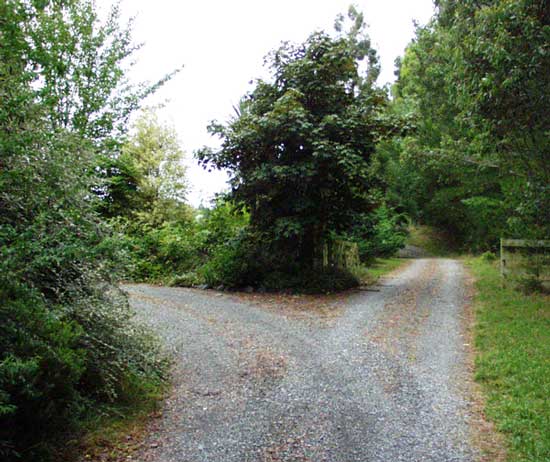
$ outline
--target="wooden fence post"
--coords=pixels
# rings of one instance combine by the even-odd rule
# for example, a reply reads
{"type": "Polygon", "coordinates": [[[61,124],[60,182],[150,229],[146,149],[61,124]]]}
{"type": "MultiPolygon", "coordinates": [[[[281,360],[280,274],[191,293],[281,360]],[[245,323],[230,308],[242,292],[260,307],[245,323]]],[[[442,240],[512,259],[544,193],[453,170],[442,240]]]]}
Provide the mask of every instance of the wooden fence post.
{"type": "Polygon", "coordinates": [[[501,285],[504,289],[505,285],[505,265],[506,263],[504,253],[503,239],[501,237],[500,242],[500,265],[501,281],[501,285]]]}

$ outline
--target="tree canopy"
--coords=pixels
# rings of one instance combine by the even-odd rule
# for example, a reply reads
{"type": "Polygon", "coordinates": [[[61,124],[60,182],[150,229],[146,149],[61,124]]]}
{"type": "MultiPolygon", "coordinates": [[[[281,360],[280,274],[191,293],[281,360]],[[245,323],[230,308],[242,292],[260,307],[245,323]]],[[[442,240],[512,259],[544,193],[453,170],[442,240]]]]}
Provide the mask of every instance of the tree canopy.
{"type": "Polygon", "coordinates": [[[244,97],[238,117],[226,124],[214,123],[209,127],[210,132],[222,138],[222,147],[218,150],[202,149],[197,156],[205,167],[226,168],[230,172],[231,198],[249,207],[252,228],[260,231],[306,266],[313,266],[323,243],[331,233],[338,233],[350,227],[356,214],[371,210],[374,205],[371,193],[373,186],[369,173],[370,160],[378,140],[392,132],[397,125],[383,113],[388,101],[384,92],[374,86],[378,71],[376,54],[365,31],[363,16],[352,8],[349,15],[351,26],[347,32],[342,31],[342,17],[337,22],[338,35],[332,36],[323,32],[314,33],[302,44],[285,43],[267,56],[266,62],[272,72],[271,81],[257,81],[255,89],[244,97]]]}
{"type": "Polygon", "coordinates": [[[100,210],[107,217],[123,216],[136,218],[140,216],[142,221],[158,224],[164,220],[169,220],[171,213],[181,209],[186,209],[185,200],[188,187],[186,177],[186,168],[184,164],[184,155],[174,128],[160,122],[154,110],[149,108],[143,111],[133,125],[133,129],[122,146],[120,154],[116,157],[103,156],[98,170],[105,182],[96,192],[101,200],[100,210]]]}
{"type": "Polygon", "coordinates": [[[437,1],[438,11],[431,23],[417,29],[416,39],[410,44],[400,65],[398,82],[395,86],[395,109],[414,114],[417,130],[394,144],[392,185],[395,191],[408,191],[407,196],[396,195],[406,199],[410,212],[417,218],[447,229],[466,245],[476,247],[492,247],[502,235],[518,237],[548,237],[550,220],[549,133],[549,119],[546,113],[550,102],[550,66],[548,8],[547,2],[524,0],[520,1],[437,1]]]}

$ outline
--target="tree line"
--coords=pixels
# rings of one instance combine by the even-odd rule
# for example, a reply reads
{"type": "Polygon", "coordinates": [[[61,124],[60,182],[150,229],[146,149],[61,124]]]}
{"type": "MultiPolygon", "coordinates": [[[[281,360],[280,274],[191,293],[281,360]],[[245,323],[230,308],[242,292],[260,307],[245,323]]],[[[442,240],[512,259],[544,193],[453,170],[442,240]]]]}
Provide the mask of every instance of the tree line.
{"type": "Polygon", "coordinates": [[[397,138],[382,148],[389,191],[398,207],[415,219],[446,229],[463,247],[477,250],[494,249],[500,236],[543,239],[550,237],[550,147],[548,107],[550,100],[550,5],[545,1],[456,1],[442,0],[436,2],[437,14],[427,26],[417,28],[416,36],[398,64],[393,107],[398,113],[411,116],[416,128],[407,137],[397,138]]]}

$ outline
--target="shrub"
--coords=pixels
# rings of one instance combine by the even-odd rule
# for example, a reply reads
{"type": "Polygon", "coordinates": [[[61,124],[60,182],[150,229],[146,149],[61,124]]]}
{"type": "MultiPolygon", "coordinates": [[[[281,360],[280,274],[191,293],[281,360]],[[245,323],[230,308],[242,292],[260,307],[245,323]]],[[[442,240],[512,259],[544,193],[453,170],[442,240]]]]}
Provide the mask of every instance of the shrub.
{"type": "Polygon", "coordinates": [[[493,252],[489,251],[482,253],[481,258],[482,260],[488,262],[492,262],[496,260],[497,258],[496,254],[493,252]]]}
{"type": "Polygon", "coordinates": [[[212,286],[222,285],[229,288],[236,288],[248,285],[255,285],[260,278],[256,279],[261,273],[255,275],[253,269],[255,265],[254,251],[255,247],[254,242],[251,236],[245,232],[225,244],[220,245],[214,249],[211,257],[198,271],[199,276],[207,285],[212,286]]]}
{"type": "Polygon", "coordinates": [[[191,287],[196,286],[202,283],[202,280],[196,272],[189,272],[179,275],[175,275],[169,280],[168,285],[174,287],[191,287]]]}
{"type": "Polygon", "coordinates": [[[404,215],[397,213],[392,209],[384,204],[376,209],[373,213],[361,215],[357,217],[355,224],[350,233],[345,236],[348,239],[358,243],[360,257],[362,261],[369,261],[376,257],[386,257],[395,254],[400,248],[404,247],[408,232],[407,229],[408,222],[404,215]]]}
{"type": "MultiPolygon", "coordinates": [[[[135,281],[165,281],[171,284],[193,285],[203,278],[198,276],[199,280],[193,277],[187,282],[179,276],[198,272],[199,268],[212,258],[223,258],[223,247],[239,236],[248,223],[248,213],[221,198],[216,201],[212,209],[201,209],[177,221],[166,221],[159,225],[145,221],[127,219],[120,217],[113,218],[112,222],[122,235],[122,242],[129,259],[127,276],[135,281]]],[[[213,262],[210,268],[205,268],[206,273],[211,274],[213,279],[217,278],[212,272],[217,263],[213,262]]]]}
{"type": "Polygon", "coordinates": [[[79,416],[81,403],[78,385],[86,368],[87,352],[78,346],[83,334],[82,327],[73,321],[66,320],[61,312],[49,310],[42,298],[36,292],[3,278],[0,282],[0,322],[2,329],[0,340],[0,452],[8,461],[21,449],[35,445],[43,437],[51,434],[53,430],[65,427],[79,416]]]}
{"type": "Polygon", "coordinates": [[[46,460],[50,441],[56,434],[71,428],[88,411],[97,412],[98,403],[122,402],[143,393],[153,384],[160,384],[165,377],[167,363],[160,351],[157,341],[143,328],[131,321],[132,315],[125,295],[113,286],[88,276],[68,289],[56,305],[49,303],[38,292],[16,282],[4,279],[0,280],[0,321],[3,331],[0,340],[0,452],[6,460],[11,460],[20,452],[27,459],[46,460]]]}
{"type": "Polygon", "coordinates": [[[251,286],[270,291],[288,291],[311,293],[331,292],[346,289],[358,285],[360,280],[350,271],[337,268],[309,268],[301,265],[290,254],[274,250],[278,243],[269,242],[262,233],[255,233],[250,230],[244,230],[238,237],[219,247],[214,251],[211,259],[199,269],[198,273],[205,283],[212,287],[219,286],[236,289],[251,286]]]}
{"type": "Polygon", "coordinates": [[[130,308],[126,295],[117,287],[88,275],[79,284],[74,286],[66,296],[65,303],[66,316],[75,321],[82,327],[83,331],[78,345],[87,351],[85,369],[78,388],[87,396],[91,396],[106,402],[113,402],[127,399],[128,390],[127,385],[136,378],[143,382],[147,381],[160,383],[166,376],[167,361],[161,352],[160,343],[148,330],[133,320],[134,314],[130,308]]]}

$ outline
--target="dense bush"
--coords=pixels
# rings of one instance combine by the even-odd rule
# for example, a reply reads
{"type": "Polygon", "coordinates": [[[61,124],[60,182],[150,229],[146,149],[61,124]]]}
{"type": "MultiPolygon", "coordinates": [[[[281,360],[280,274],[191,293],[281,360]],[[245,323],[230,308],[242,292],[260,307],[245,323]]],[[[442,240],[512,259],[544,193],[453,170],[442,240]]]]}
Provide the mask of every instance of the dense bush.
{"type": "Polygon", "coordinates": [[[393,209],[385,205],[381,205],[374,212],[357,216],[354,227],[350,233],[345,236],[358,244],[361,261],[368,262],[377,257],[387,257],[395,254],[398,250],[404,246],[407,236],[407,230],[408,222],[407,217],[403,214],[396,213],[393,209]]]}
{"type": "MultiPolygon", "coordinates": [[[[210,209],[202,208],[195,212],[195,216],[180,222],[166,222],[156,228],[149,224],[129,221],[118,222],[130,260],[127,266],[129,270],[128,277],[138,281],[160,281],[177,286],[197,286],[202,285],[235,289],[250,286],[270,291],[285,290],[316,292],[341,290],[357,285],[358,281],[349,270],[308,268],[301,263],[285,240],[274,242],[269,234],[255,231],[249,226],[249,214],[222,197],[210,209]]],[[[407,234],[406,228],[408,223],[404,216],[383,205],[372,213],[358,216],[351,233],[342,237],[358,244],[361,258],[365,263],[376,257],[392,255],[404,245],[407,234]]]]}
{"type": "Polygon", "coordinates": [[[99,402],[110,403],[126,400],[144,391],[145,386],[163,381],[166,367],[157,343],[146,330],[131,322],[132,315],[125,297],[114,288],[89,282],[71,293],[70,298],[53,306],[47,303],[36,290],[2,279],[0,293],[0,322],[4,331],[0,340],[1,359],[0,364],[0,452],[8,460],[19,453],[26,458],[47,459],[49,447],[48,441],[77,423],[99,402]]]}
{"type": "Polygon", "coordinates": [[[163,281],[178,285],[194,285],[205,283],[205,279],[212,280],[211,271],[221,271],[223,266],[228,260],[228,255],[235,246],[233,242],[247,226],[249,218],[248,213],[241,208],[235,206],[221,197],[216,201],[211,209],[203,208],[193,212],[188,207],[188,213],[176,221],[168,220],[156,225],[143,220],[143,216],[138,220],[116,219],[116,227],[120,231],[127,258],[127,278],[138,281],[163,281]],[[198,269],[207,264],[203,270],[198,269]]]}
{"type": "Polygon", "coordinates": [[[415,39],[409,44],[399,66],[392,105],[396,113],[410,115],[414,121],[414,130],[394,139],[385,150],[387,165],[385,178],[389,185],[391,200],[409,214],[414,221],[444,229],[464,248],[477,251],[495,250],[500,236],[545,239],[550,233],[550,148],[548,108],[550,101],[550,54],[548,48],[550,17],[548,2],[527,0],[507,1],[471,1],[439,0],[434,18],[425,26],[417,28],[415,39]]]}
{"type": "Polygon", "coordinates": [[[292,259],[287,252],[273,248],[281,244],[270,242],[260,233],[254,233],[249,229],[245,229],[238,235],[216,248],[211,257],[198,271],[202,281],[212,287],[222,286],[231,289],[240,289],[250,286],[262,291],[288,291],[308,293],[317,293],[344,290],[358,285],[359,281],[352,271],[333,267],[324,268],[320,267],[312,268],[302,265],[298,259],[292,259]]]}
{"type": "Polygon", "coordinates": [[[77,388],[86,366],[86,351],[78,346],[83,330],[76,322],[67,320],[60,312],[49,309],[37,292],[2,278],[0,289],[0,323],[2,327],[0,369],[0,454],[3,460],[9,460],[17,452],[37,443],[37,435],[45,436],[75,420],[80,413],[81,400],[77,388]]]}
{"type": "Polygon", "coordinates": [[[231,288],[241,287],[252,284],[256,285],[256,279],[259,275],[254,273],[251,269],[254,264],[253,255],[253,250],[250,246],[250,242],[245,234],[244,236],[238,236],[220,245],[215,249],[206,263],[199,269],[198,273],[202,281],[209,286],[223,286],[231,288]]]}
{"type": "Polygon", "coordinates": [[[1,446],[8,461],[19,451],[26,458],[46,458],[40,448],[49,437],[66,430],[99,403],[107,403],[126,399],[128,393],[139,393],[141,386],[129,388],[130,384],[160,381],[164,369],[157,348],[146,333],[131,322],[132,315],[126,299],[113,285],[118,265],[118,251],[110,231],[98,219],[87,196],[87,177],[82,181],[64,164],[63,174],[51,179],[49,169],[59,159],[52,154],[42,162],[36,157],[31,173],[49,178],[39,186],[28,183],[15,158],[7,159],[3,173],[2,206],[4,213],[0,219],[0,308],[0,321],[3,329],[0,345],[1,446]],[[34,194],[21,194],[31,186],[34,194]],[[58,207],[51,208],[52,200],[58,207]]]}
{"type": "Polygon", "coordinates": [[[119,267],[122,262],[116,236],[96,212],[103,185],[96,176],[99,153],[115,156],[126,119],[148,89],[135,90],[125,84],[121,61],[131,53],[128,31],[118,29],[116,9],[103,26],[99,22],[92,2],[81,0],[0,2],[0,95],[0,238],[0,384],[0,452],[3,460],[46,460],[52,439],[74,429],[73,424],[115,402],[127,399],[132,395],[143,396],[144,390],[162,379],[164,363],[154,342],[146,332],[131,322],[132,315],[125,296],[115,288],[119,267]],[[101,80],[79,77],[102,74],[101,80]]]}

